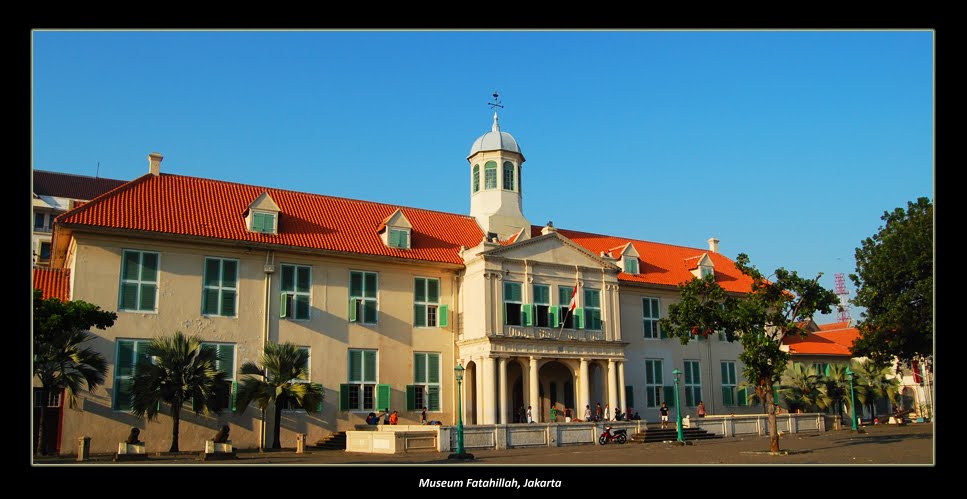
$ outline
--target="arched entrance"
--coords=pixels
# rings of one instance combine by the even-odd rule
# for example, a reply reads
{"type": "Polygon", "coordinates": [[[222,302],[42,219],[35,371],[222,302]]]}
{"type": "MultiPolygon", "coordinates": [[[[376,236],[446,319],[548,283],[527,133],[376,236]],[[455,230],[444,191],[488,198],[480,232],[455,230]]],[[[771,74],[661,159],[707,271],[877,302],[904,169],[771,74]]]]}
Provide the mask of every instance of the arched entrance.
{"type": "Polygon", "coordinates": [[[478,396],[476,387],[477,385],[477,364],[473,361],[469,361],[465,367],[463,386],[463,392],[464,398],[463,403],[464,419],[464,423],[472,425],[477,423],[478,396]]]}
{"type": "Polygon", "coordinates": [[[526,408],[524,401],[524,393],[523,368],[519,362],[513,361],[507,363],[507,381],[509,382],[510,394],[510,404],[507,421],[513,423],[524,423],[524,412],[526,408]]]}
{"type": "Polygon", "coordinates": [[[555,407],[558,413],[557,422],[563,422],[563,413],[565,408],[569,407],[574,411],[573,389],[574,377],[570,368],[558,361],[549,361],[542,366],[538,372],[540,399],[540,417],[542,422],[552,422],[550,415],[550,408],[555,407]]]}
{"type": "Polygon", "coordinates": [[[606,369],[600,365],[596,360],[589,363],[588,370],[589,390],[590,404],[593,412],[596,408],[596,404],[600,403],[603,409],[608,402],[606,387],[606,369]]]}

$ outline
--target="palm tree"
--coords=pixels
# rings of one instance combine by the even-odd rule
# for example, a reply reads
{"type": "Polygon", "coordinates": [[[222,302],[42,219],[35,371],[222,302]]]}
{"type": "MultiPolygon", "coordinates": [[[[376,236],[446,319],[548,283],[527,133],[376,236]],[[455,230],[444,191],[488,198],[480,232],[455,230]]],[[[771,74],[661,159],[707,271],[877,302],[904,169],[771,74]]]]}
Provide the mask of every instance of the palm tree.
{"type": "Polygon", "coordinates": [[[56,298],[43,299],[40,291],[35,289],[34,298],[33,367],[35,376],[41,384],[39,397],[41,407],[38,425],[37,451],[44,456],[48,450],[47,437],[44,426],[47,401],[52,393],[65,393],[69,408],[76,408],[77,396],[84,386],[91,393],[104,382],[107,370],[107,364],[103,356],[89,347],[82,345],[97,337],[87,331],[93,327],[104,329],[113,325],[117,317],[114,312],[104,311],[92,304],[81,301],[62,301],[56,298]]]}
{"type": "Polygon", "coordinates": [[[820,409],[827,410],[831,408],[835,410],[836,417],[835,422],[835,428],[840,429],[841,425],[842,411],[844,403],[849,403],[849,391],[848,380],[846,376],[846,366],[841,364],[830,364],[828,368],[828,373],[820,378],[820,383],[819,388],[821,395],[816,402],[820,409]]]}
{"type": "Polygon", "coordinates": [[[216,388],[224,383],[226,374],[216,369],[217,349],[203,349],[199,338],[194,336],[189,337],[178,331],[174,335],[154,338],[146,349],[147,358],[136,365],[132,386],[131,412],[140,419],[155,419],[160,411],[160,402],[170,404],[172,421],[172,441],[169,452],[179,452],[179,427],[181,410],[186,401],[192,401],[195,408],[206,414],[219,412],[216,394],[216,388]]]}
{"type": "Polygon", "coordinates": [[[780,387],[779,391],[788,404],[790,412],[797,410],[809,411],[814,409],[820,396],[818,370],[813,366],[807,367],[801,363],[795,363],[787,368],[783,375],[783,383],[780,387]]]}
{"type": "Polygon", "coordinates": [[[267,343],[257,365],[248,361],[242,366],[240,372],[243,376],[238,387],[236,410],[242,413],[250,403],[256,402],[261,411],[266,411],[270,403],[274,405],[275,412],[272,449],[281,449],[280,436],[282,410],[287,406],[295,406],[313,414],[319,410],[324,398],[324,392],[321,385],[308,382],[309,377],[308,352],[290,343],[277,344],[267,343]]]}
{"type": "Polygon", "coordinates": [[[857,378],[854,388],[858,402],[870,408],[871,419],[876,417],[876,401],[883,398],[887,398],[895,404],[898,399],[900,384],[899,380],[893,376],[893,370],[887,366],[878,365],[870,360],[864,362],[854,361],[852,368],[857,378]]]}

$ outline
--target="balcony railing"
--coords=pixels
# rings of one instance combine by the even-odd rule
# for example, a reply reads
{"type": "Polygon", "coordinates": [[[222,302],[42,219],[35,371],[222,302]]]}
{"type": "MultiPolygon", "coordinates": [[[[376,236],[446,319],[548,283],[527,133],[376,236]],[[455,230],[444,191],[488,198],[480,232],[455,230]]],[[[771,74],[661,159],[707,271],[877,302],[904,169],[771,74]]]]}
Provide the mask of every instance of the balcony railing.
{"type": "Polygon", "coordinates": [[[508,337],[515,338],[546,339],[572,341],[605,341],[604,331],[600,330],[588,330],[568,329],[527,326],[515,326],[505,325],[498,334],[508,337]]]}

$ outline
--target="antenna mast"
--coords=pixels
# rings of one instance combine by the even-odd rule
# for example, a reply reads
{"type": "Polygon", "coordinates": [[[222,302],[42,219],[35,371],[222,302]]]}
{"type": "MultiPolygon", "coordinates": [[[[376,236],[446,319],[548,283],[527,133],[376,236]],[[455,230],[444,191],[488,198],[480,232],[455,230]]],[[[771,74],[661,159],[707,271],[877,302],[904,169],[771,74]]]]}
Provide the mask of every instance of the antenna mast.
{"type": "Polygon", "coordinates": [[[849,308],[849,300],[848,298],[849,292],[846,288],[845,281],[843,273],[835,273],[835,293],[839,296],[841,309],[838,315],[838,320],[841,322],[850,321],[851,319],[849,308]]]}

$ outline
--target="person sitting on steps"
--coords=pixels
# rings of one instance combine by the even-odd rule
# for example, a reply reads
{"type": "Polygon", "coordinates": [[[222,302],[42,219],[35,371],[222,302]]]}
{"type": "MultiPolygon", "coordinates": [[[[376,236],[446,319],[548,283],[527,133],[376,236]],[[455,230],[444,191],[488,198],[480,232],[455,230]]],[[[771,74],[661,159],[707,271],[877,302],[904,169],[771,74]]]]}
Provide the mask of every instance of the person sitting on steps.
{"type": "Polygon", "coordinates": [[[140,441],[139,438],[140,431],[137,427],[132,427],[128,436],[125,443],[131,445],[143,445],[144,442],[140,441]]]}
{"type": "Polygon", "coordinates": [[[228,443],[229,437],[230,428],[227,424],[222,426],[221,430],[217,433],[213,439],[214,443],[228,443]]]}

